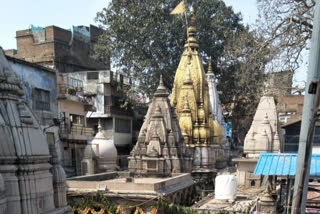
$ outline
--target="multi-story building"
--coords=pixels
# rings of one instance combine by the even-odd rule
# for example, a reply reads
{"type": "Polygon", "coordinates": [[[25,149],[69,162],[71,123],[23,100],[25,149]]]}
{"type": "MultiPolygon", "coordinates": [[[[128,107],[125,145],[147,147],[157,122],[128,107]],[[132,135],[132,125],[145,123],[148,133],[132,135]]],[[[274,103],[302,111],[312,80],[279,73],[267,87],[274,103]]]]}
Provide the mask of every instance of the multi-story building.
{"type": "Polygon", "coordinates": [[[90,70],[105,69],[109,67],[109,62],[99,62],[90,57],[93,46],[97,41],[99,36],[103,31],[95,26],[91,25],[89,27],[83,26],[74,26],[70,29],[63,29],[56,26],[38,27],[31,26],[29,29],[16,31],[17,46],[17,50],[7,50],[6,54],[12,56],[9,58],[15,61],[23,60],[34,66],[45,67],[52,72],[52,77],[54,81],[48,81],[41,79],[42,75],[34,76],[29,71],[23,72],[27,86],[31,82],[38,82],[34,84],[52,84],[43,88],[39,87],[32,89],[35,97],[39,99],[35,102],[29,104],[37,109],[41,109],[41,115],[53,113],[57,119],[55,140],[60,141],[61,157],[62,165],[65,169],[68,176],[77,175],[81,175],[81,162],[85,145],[92,139],[94,133],[92,128],[88,128],[86,122],[86,115],[88,111],[92,111],[93,101],[90,96],[86,96],[83,87],[82,81],[70,78],[61,78],[60,73],[72,72],[84,70],[90,70]],[[53,110],[52,104],[49,99],[54,102],[55,109],[53,110]]]}
{"type": "Polygon", "coordinates": [[[83,82],[74,78],[66,76],[58,75],[58,97],[57,95],[58,102],[60,125],[59,134],[61,142],[62,148],[61,147],[62,155],[62,164],[66,171],[67,175],[80,175],[84,173],[81,170],[81,162],[83,158],[84,152],[85,147],[89,141],[93,139],[94,132],[92,128],[87,127],[87,123],[86,116],[87,112],[94,110],[93,105],[94,102],[91,96],[86,96],[83,86],[83,82]]]}
{"type": "Polygon", "coordinates": [[[83,83],[82,86],[87,96],[91,95],[94,100],[94,106],[96,111],[88,111],[87,116],[87,125],[97,131],[98,121],[99,119],[101,122],[103,131],[107,139],[113,141],[118,151],[118,165],[121,167],[127,167],[127,158],[132,147],[133,142],[136,140],[136,134],[139,130],[142,124],[144,111],[138,112],[133,112],[130,107],[126,108],[122,106],[124,102],[124,90],[130,86],[130,79],[121,74],[116,73],[109,71],[104,70],[100,71],[88,71],[68,73],[62,74],[62,78],[71,80],[75,82],[83,83]]]}
{"type": "Polygon", "coordinates": [[[17,50],[6,50],[6,54],[18,58],[46,66],[54,69],[60,72],[69,72],[85,70],[92,70],[105,69],[109,68],[109,62],[99,62],[90,57],[93,45],[97,42],[99,35],[104,31],[92,25],[88,26],[74,26],[70,29],[64,29],[56,26],[38,27],[31,26],[29,29],[21,30],[16,32],[17,50]]]}

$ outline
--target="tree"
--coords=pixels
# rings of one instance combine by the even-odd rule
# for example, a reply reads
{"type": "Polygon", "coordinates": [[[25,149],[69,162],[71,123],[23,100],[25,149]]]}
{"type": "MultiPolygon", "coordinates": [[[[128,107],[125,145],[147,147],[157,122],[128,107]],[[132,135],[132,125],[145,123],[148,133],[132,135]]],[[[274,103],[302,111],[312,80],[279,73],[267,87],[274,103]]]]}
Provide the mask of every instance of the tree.
{"type": "Polygon", "coordinates": [[[309,41],[311,37],[313,24],[312,22],[313,12],[313,8],[315,4],[315,0],[257,0],[259,12],[259,20],[258,25],[260,29],[265,35],[266,39],[265,44],[266,46],[271,45],[275,47],[278,51],[277,55],[273,61],[271,69],[276,71],[287,70],[295,71],[301,65],[304,51],[308,48],[309,41]]]}
{"type": "MultiPolygon", "coordinates": [[[[133,77],[133,82],[138,84],[134,87],[134,91],[150,97],[158,84],[160,74],[164,75],[164,84],[171,90],[175,74],[183,49],[186,37],[186,26],[184,16],[174,15],[168,15],[181,0],[127,0],[119,1],[113,0],[108,7],[97,13],[96,19],[106,30],[95,48],[95,56],[102,59],[109,55],[115,67],[120,68],[125,72],[133,77]]],[[[248,27],[242,26],[240,14],[235,14],[231,7],[227,7],[222,0],[200,0],[193,2],[197,24],[197,37],[199,44],[199,50],[206,68],[209,55],[213,58],[213,70],[220,82],[219,89],[222,93],[221,97],[222,103],[233,109],[232,118],[238,120],[252,120],[243,113],[247,109],[254,108],[260,95],[263,76],[264,66],[269,59],[266,55],[271,48],[261,45],[263,38],[254,32],[250,32],[248,27]]],[[[191,1],[186,1],[187,5],[191,6],[191,1]]]]}
{"type": "Polygon", "coordinates": [[[247,30],[233,35],[229,40],[228,44],[225,46],[223,56],[220,60],[218,66],[222,69],[222,74],[220,78],[220,83],[229,82],[229,84],[226,88],[223,84],[218,84],[218,89],[224,92],[220,96],[226,112],[231,112],[230,119],[233,123],[234,130],[237,130],[240,139],[244,138],[250,126],[258,103],[263,91],[266,76],[264,72],[266,64],[274,57],[275,52],[272,48],[263,47],[264,43],[262,36],[255,31],[251,31],[247,30]]]}
{"type": "MultiPolygon", "coordinates": [[[[109,54],[114,65],[132,76],[134,80],[133,82],[140,81],[135,90],[142,94],[151,95],[158,83],[160,74],[163,74],[165,85],[171,88],[173,82],[175,71],[178,65],[183,49],[186,37],[186,28],[184,16],[180,15],[170,15],[170,11],[178,4],[180,0],[127,0],[119,1],[113,0],[109,6],[98,13],[96,19],[105,29],[105,35],[101,37],[95,49],[97,57],[104,57],[109,54]]],[[[198,35],[197,35],[200,46],[201,54],[205,60],[209,55],[214,59],[218,59],[223,53],[224,47],[229,36],[244,29],[240,22],[241,20],[239,14],[235,14],[230,7],[226,7],[223,1],[215,0],[202,0],[200,1],[194,1],[193,5],[196,9],[196,14],[198,35]]],[[[215,62],[215,72],[219,75],[220,71],[215,62]]]]}

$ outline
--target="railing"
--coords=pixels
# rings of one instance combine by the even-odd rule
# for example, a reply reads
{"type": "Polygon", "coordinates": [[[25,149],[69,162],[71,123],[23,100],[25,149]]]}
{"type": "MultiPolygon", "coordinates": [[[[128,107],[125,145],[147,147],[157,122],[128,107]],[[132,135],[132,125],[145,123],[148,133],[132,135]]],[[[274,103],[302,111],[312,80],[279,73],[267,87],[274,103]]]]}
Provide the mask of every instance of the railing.
{"type": "Polygon", "coordinates": [[[59,93],[62,94],[75,95],[73,96],[79,95],[83,95],[83,87],[75,87],[71,85],[65,84],[60,84],[58,85],[59,89],[59,93]]]}
{"type": "Polygon", "coordinates": [[[94,105],[94,103],[91,97],[85,96],[84,93],[83,87],[75,87],[71,85],[64,84],[60,84],[58,85],[59,89],[59,95],[65,96],[68,95],[72,96],[73,100],[75,100],[82,103],[90,105],[94,105]]]}
{"type": "Polygon", "coordinates": [[[73,124],[71,125],[66,123],[62,123],[60,126],[60,135],[62,135],[66,137],[68,135],[73,135],[89,137],[93,137],[94,133],[94,131],[93,129],[88,127],[84,127],[83,125],[79,124],[73,124]]]}

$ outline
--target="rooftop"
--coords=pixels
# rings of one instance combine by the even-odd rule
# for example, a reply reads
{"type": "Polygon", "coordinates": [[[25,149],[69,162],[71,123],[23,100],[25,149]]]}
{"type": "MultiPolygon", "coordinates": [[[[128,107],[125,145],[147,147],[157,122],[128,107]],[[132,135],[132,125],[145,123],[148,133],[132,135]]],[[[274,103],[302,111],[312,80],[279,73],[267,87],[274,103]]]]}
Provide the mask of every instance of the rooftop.
{"type": "MultiPolygon", "coordinates": [[[[296,174],[297,158],[297,154],[295,153],[261,153],[260,155],[254,171],[255,176],[256,175],[267,175],[288,176],[293,176],[296,174]]],[[[311,160],[310,173],[310,177],[319,177],[320,175],[320,154],[312,154],[311,160]]]]}

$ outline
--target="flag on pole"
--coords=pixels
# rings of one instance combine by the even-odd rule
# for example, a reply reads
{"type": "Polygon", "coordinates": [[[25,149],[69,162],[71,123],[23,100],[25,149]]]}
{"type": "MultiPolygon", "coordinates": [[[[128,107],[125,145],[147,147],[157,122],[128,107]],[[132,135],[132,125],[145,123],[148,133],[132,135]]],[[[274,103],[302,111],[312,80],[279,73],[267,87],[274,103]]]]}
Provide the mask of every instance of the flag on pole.
{"type": "Polygon", "coordinates": [[[180,14],[185,12],[185,6],[184,1],[181,1],[171,12],[170,14],[172,15],[175,14],[180,14]]]}

